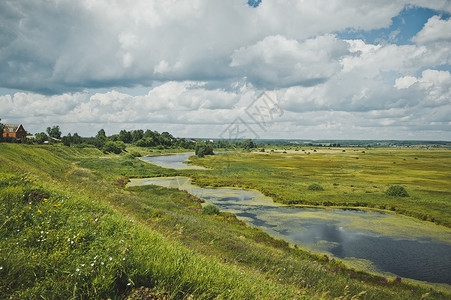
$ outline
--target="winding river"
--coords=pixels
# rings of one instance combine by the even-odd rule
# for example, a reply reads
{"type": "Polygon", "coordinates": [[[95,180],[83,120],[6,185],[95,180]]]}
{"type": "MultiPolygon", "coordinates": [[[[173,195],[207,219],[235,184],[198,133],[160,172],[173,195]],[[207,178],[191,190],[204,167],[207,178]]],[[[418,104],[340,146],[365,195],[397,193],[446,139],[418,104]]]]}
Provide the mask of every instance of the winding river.
{"type": "MultiPolygon", "coordinates": [[[[185,177],[159,177],[161,178],[131,179],[130,186],[151,184],[168,187],[183,189],[217,206],[222,210],[233,213],[250,225],[259,227],[273,236],[286,240],[304,249],[338,258],[355,268],[389,276],[395,276],[433,283],[451,284],[451,229],[388,212],[384,213],[368,210],[350,210],[289,207],[275,203],[271,199],[254,190],[245,190],[234,188],[202,188],[192,184],[190,179],[185,177]]],[[[176,159],[180,163],[187,160],[191,154],[165,156],[172,164],[176,159]]],[[[164,163],[163,156],[159,156],[158,164],[164,163]]],[[[144,160],[155,164],[149,157],[144,160]]]]}

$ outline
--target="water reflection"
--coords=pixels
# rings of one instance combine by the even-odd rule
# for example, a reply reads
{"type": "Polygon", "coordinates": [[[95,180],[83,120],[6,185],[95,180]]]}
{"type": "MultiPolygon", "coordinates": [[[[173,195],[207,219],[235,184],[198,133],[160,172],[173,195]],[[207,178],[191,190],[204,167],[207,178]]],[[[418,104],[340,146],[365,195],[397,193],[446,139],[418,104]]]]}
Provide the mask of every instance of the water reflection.
{"type": "Polygon", "coordinates": [[[231,212],[251,225],[259,227],[272,235],[286,240],[312,251],[323,253],[342,259],[350,264],[356,261],[366,261],[365,268],[375,272],[389,273],[403,277],[430,282],[451,284],[451,230],[443,227],[390,213],[371,211],[305,208],[294,208],[280,205],[256,191],[227,188],[202,188],[191,184],[190,179],[183,177],[168,177],[170,178],[132,179],[131,185],[153,184],[183,189],[217,206],[223,211],[231,212]]]}
{"type": "Polygon", "coordinates": [[[194,151],[187,153],[183,153],[163,155],[151,156],[142,157],[141,160],[147,162],[152,163],[165,168],[182,169],[206,169],[206,168],[198,166],[186,164],[185,162],[189,161],[188,157],[195,155],[194,151]]]}

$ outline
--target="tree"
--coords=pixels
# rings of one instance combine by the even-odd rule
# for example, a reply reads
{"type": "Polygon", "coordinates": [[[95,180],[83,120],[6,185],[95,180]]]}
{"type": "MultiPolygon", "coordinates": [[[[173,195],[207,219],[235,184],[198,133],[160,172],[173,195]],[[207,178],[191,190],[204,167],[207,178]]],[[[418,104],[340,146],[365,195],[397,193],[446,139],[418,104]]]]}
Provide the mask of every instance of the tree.
{"type": "Polygon", "coordinates": [[[242,144],[243,148],[247,150],[249,150],[256,147],[253,141],[251,140],[253,139],[247,139],[242,142],[242,144]]]}
{"type": "Polygon", "coordinates": [[[52,127],[47,127],[47,132],[50,137],[57,139],[61,139],[61,132],[58,125],[52,127]]]}
{"type": "Polygon", "coordinates": [[[74,135],[72,137],[72,143],[75,144],[81,144],[83,142],[82,138],[77,134],[79,133],[74,133],[74,135]]]}
{"type": "Polygon", "coordinates": [[[62,141],[63,145],[68,146],[70,146],[72,142],[72,137],[70,133],[69,132],[67,136],[63,136],[62,139],[62,141]]]}
{"type": "Polygon", "coordinates": [[[119,134],[118,140],[119,140],[125,143],[130,143],[132,141],[132,137],[131,133],[125,130],[121,130],[119,134]]]}
{"type": "Polygon", "coordinates": [[[140,140],[144,137],[144,131],[142,130],[133,130],[131,133],[132,138],[132,142],[135,143],[140,140]]]}
{"type": "MultiPolygon", "coordinates": [[[[4,140],[3,139],[3,125],[0,121],[0,141],[4,140]]],[[[0,120],[1,122],[1,117],[0,120]]]]}
{"type": "Polygon", "coordinates": [[[107,139],[106,134],[104,129],[100,129],[97,134],[94,140],[94,146],[100,149],[105,145],[107,139]]]}
{"type": "Polygon", "coordinates": [[[196,145],[195,150],[195,154],[200,158],[205,156],[206,155],[214,155],[213,148],[213,147],[211,143],[202,142],[198,142],[196,145]]]}
{"type": "Polygon", "coordinates": [[[124,151],[126,146],[125,146],[124,142],[120,141],[112,142],[114,141],[110,141],[106,142],[103,148],[103,151],[106,152],[111,152],[116,154],[120,154],[123,150],[124,151]]]}
{"type": "Polygon", "coordinates": [[[174,138],[170,133],[166,132],[162,132],[161,135],[163,138],[166,138],[170,140],[173,140],[174,138]]]}
{"type": "Polygon", "coordinates": [[[37,133],[35,136],[35,139],[38,144],[42,144],[49,139],[48,138],[48,137],[46,133],[42,132],[41,133],[37,133]]]}
{"type": "Polygon", "coordinates": [[[96,137],[97,138],[106,138],[106,134],[104,129],[100,129],[97,134],[96,137]]]}

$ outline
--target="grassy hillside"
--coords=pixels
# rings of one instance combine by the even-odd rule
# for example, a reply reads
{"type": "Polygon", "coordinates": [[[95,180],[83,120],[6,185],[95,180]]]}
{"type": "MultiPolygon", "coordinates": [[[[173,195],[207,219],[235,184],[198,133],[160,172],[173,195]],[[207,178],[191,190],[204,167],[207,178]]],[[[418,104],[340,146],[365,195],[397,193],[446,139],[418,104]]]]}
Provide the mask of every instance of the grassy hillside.
{"type": "Polygon", "coordinates": [[[334,298],[349,299],[353,296],[365,299],[410,299],[415,298],[446,299],[451,296],[448,292],[438,292],[426,287],[411,285],[399,279],[387,279],[347,269],[342,263],[289,247],[285,242],[272,238],[260,230],[250,228],[230,214],[204,214],[199,199],[182,191],[152,186],[132,188],[123,187],[127,176],[169,176],[179,173],[144,163],[130,154],[106,155],[94,149],[80,149],[61,146],[37,146],[0,144],[0,298],[27,299],[65,299],[136,298],[140,296],[182,299],[253,299],[334,298]]]}

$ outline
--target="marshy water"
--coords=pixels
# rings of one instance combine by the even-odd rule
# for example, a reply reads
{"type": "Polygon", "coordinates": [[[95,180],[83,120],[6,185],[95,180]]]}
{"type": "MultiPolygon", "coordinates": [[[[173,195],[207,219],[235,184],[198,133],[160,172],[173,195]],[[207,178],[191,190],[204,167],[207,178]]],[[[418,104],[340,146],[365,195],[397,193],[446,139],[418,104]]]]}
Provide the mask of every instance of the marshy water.
{"type": "MultiPolygon", "coordinates": [[[[153,184],[161,186],[182,189],[204,199],[209,203],[216,205],[220,210],[233,213],[252,226],[260,227],[271,235],[288,241],[312,252],[324,254],[341,259],[351,266],[372,272],[430,282],[451,284],[451,229],[388,212],[384,213],[373,211],[289,207],[275,203],[271,199],[254,190],[245,190],[234,188],[202,188],[192,184],[190,179],[185,177],[159,177],[161,178],[131,179],[130,186],[153,184]]],[[[179,161],[187,159],[191,154],[183,154],[187,157],[179,157],[179,161]]]]}
{"type": "Polygon", "coordinates": [[[183,153],[163,155],[151,156],[142,157],[141,160],[158,165],[165,168],[182,169],[207,169],[200,166],[185,164],[190,160],[188,158],[195,154],[192,152],[189,153],[183,153]]]}

